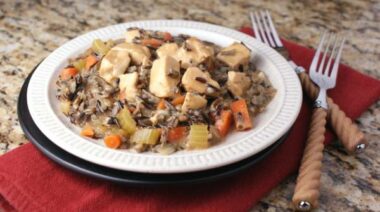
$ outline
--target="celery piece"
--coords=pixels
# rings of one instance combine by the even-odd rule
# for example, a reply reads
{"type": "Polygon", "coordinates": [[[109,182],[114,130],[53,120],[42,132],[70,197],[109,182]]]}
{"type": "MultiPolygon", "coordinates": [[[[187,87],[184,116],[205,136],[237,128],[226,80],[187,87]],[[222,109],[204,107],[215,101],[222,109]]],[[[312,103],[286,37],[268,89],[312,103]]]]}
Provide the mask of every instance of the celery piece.
{"type": "Polygon", "coordinates": [[[73,66],[79,71],[80,71],[85,68],[85,65],[86,63],[84,59],[78,59],[80,60],[75,60],[77,61],[73,62],[73,66]]]}
{"type": "Polygon", "coordinates": [[[192,149],[201,149],[206,148],[209,146],[208,141],[208,126],[206,125],[196,124],[190,126],[190,130],[188,140],[187,146],[192,149]]]}
{"type": "Polygon", "coordinates": [[[66,115],[68,115],[70,111],[71,107],[71,102],[67,100],[62,100],[60,103],[60,108],[62,112],[66,115]]]}
{"type": "Polygon", "coordinates": [[[155,145],[158,141],[160,137],[160,129],[149,129],[145,128],[143,129],[138,129],[132,136],[130,140],[130,142],[140,144],[155,145]]]}
{"type": "Polygon", "coordinates": [[[106,45],[103,41],[99,39],[95,39],[92,44],[92,48],[94,52],[101,56],[103,56],[107,54],[107,53],[110,49],[110,48],[106,46],[106,45]]]}
{"type": "Polygon", "coordinates": [[[117,119],[122,129],[129,135],[133,134],[136,130],[136,123],[132,116],[127,108],[122,108],[124,109],[120,110],[116,116],[117,119]]]}
{"type": "Polygon", "coordinates": [[[117,135],[124,137],[127,137],[128,135],[125,130],[117,127],[118,126],[114,126],[109,128],[108,127],[108,131],[112,134],[117,135]]]}

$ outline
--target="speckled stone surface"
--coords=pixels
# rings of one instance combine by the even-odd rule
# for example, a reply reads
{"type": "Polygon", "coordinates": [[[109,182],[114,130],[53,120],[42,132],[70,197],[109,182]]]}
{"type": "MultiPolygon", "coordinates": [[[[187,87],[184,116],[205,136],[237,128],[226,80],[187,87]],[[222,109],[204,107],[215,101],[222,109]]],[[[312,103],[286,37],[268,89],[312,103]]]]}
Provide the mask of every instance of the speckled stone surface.
{"type": "MultiPolygon", "coordinates": [[[[285,38],[309,46],[316,46],[320,30],[324,28],[344,33],[348,39],[342,62],[362,72],[380,79],[380,1],[352,1],[348,0],[334,1],[273,1],[257,2],[242,0],[237,1],[217,0],[207,2],[203,0],[179,1],[162,0],[156,1],[101,1],[82,1],[78,4],[71,1],[22,1],[2,0],[0,6],[0,155],[23,144],[25,140],[17,119],[16,110],[17,97],[22,83],[34,66],[56,48],[68,40],[86,32],[100,27],[123,22],[148,19],[186,19],[209,22],[233,28],[238,28],[243,25],[249,25],[248,12],[253,10],[268,9],[272,14],[279,32],[285,38]]],[[[371,145],[364,153],[357,156],[348,156],[339,145],[329,147],[324,151],[324,155],[320,205],[319,211],[380,211],[380,143],[380,100],[367,110],[356,122],[365,133],[371,145]]],[[[294,186],[295,176],[291,176],[272,191],[254,207],[251,211],[284,211],[291,210],[290,202],[294,186]]]]}

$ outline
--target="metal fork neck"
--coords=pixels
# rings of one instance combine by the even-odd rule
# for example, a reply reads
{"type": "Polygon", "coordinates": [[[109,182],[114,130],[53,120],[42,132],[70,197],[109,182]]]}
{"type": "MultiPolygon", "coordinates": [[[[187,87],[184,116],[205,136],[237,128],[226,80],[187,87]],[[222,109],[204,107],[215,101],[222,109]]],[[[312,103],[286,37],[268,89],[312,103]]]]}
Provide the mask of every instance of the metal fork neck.
{"type": "Polygon", "coordinates": [[[320,87],[320,92],[319,90],[318,96],[314,103],[314,107],[317,108],[323,108],[327,110],[328,108],[327,101],[326,96],[327,98],[326,90],[321,88],[320,87]]]}
{"type": "Polygon", "coordinates": [[[305,70],[302,66],[298,66],[291,60],[288,61],[289,63],[295,71],[298,75],[299,74],[305,72],[305,70]]]}

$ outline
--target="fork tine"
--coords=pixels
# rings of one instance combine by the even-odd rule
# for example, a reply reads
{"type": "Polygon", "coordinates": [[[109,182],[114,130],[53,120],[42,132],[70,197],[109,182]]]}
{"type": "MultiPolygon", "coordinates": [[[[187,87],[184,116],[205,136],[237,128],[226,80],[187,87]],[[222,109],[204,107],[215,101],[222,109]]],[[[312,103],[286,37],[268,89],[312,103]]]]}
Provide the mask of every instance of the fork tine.
{"type": "Polygon", "coordinates": [[[268,42],[268,41],[264,33],[264,30],[262,26],[262,23],[260,22],[264,21],[260,19],[260,17],[257,12],[254,12],[254,15],[257,21],[258,29],[261,35],[262,39],[263,40],[265,44],[270,45],[268,42]]]}
{"type": "Polygon", "coordinates": [[[329,71],[328,69],[324,69],[325,65],[325,61],[330,48],[330,44],[332,40],[333,36],[333,34],[329,34],[329,37],[325,47],[325,49],[321,62],[319,66],[318,71],[321,74],[326,74],[326,76],[328,75],[329,71]]]}
{"type": "Polygon", "coordinates": [[[268,20],[270,29],[277,47],[283,47],[283,45],[275,28],[270,14],[268,11],[268,10],[265,11],[266,15],[266,16],[268,20]]]}
{"type": "Polygon", "coordinates": [[[309,69],[310,73],[310,75],[312,75],[316,73],[317,69],[317,67],[319,60],[320,53],[323,46],[323,45],[327,32],[325,31],[322,36],[320,41],[316,52],[314,56],[311,64],[309,69]]]}
{"type": "Polygon", "coordinates": [[[325,73],[326,77],[330,72],[331,74],[330,70],[330,67],[332,63],[332,59],[335,57],[337,45],[338,43],[338,36],[335,36],[333,48],[328,61],[327,65],[325,69],[325,73]]]}
{"type": "Polygon", "coordinates": [[[254,30],[255,36],[259,41],[264,42],[262,39],[260,34],[259,34],[257,25],[253,12],[250,12],[250,17],[253,30],[254,30]]]}
{"type": "Polygon", "coordinates": [[[271,35],[271,33],[269,29],[268,22],[266,19],[265,14],[263,11],[258,12],[260,13],[263,24],[265,30],[266,36],[268,40],[271,47],[275,48],[276,46],[271,35]]]}
{"type": "Polygon", "coordinates": [[[330,76],[334,83],[335,86],[335,84],[338,71],[338,69],[340,62],[341,55],[344,45],[346,39],[344,38],[346,37],[343,37],[338,51],[337,55],[335,59],[334,65],[330,76]]]}

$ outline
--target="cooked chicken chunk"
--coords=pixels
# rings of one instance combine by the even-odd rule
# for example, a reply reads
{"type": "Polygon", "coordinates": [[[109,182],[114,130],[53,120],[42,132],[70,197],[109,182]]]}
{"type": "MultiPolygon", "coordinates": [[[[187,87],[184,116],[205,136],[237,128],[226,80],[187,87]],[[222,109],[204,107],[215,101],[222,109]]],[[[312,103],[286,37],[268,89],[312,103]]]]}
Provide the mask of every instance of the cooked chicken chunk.
{"type": "Polygon", "coordinates": [[[265,75],[262,71],[256,70],[258,71],[253,72],[251,78],[253,83],[257,84],[264,83],[267,79],[265,75]]]}
{"type": "Polygon", "coordinates": [[[218,89],[220,89],[220,85],[214,80],[213,80],[208,72],[204,72],[198,68],[196,67],[191,67],[187,69],[182,78],[182,83],[184,86],[187,92],[195,92],[200,93],[202,94],[206,92],[207,87],[212,87],[218,89]]]}
{"type": "Polygon", "coordinates": [[[235,43],[231,45],[225,48],[224,48],[218,53],[217,58],[218,59],[226,64],[232,68],[235,69],[239,67],[239,65],[247,65],[249,61],[250,57],[250,52],[248,48],[242,44],[238,43],[235,43]]]}
{"type": "Polygon", "coordinates": [[[130,59],[128,51],[124,49],[114,47],[108,52],[102,60],[99,70],[99,76],[109,83],[111,83],[124,73],[130,63],[130,59]]]}
{"type": "Polygon", "coordinates": [[[163,45],[157,50],[157,54],[159,57],[166,56],[171,56],[181,62],[181,68],[187,68],[191,66],[195,66],[206,60],[214,55],[214,51],[213,48],[206,45],[199,40],[195,38],[190,38],[185,41],[185,45],[179,48],[176,43],[168,43],[163,45]]]}
{"type": "Polygon", "coordinates": [[[176,56],[178,49],[178,45],[175,43],[166,43],[157,49],[157,54],[160,58],[164,56],[170,56],[174,58],[176,58],[176,56]]]}
{"type": "Polygon", "coordinates": [[[182,109],[182,112],[186,112],[190,109],[199,109],[204,107],[207,105],[207,101],[205,98],[198,94],[190,92],[187,92],[185,98],[184,102],[181,109],[182,109]]]}
{"type": "Polygon", "coordinates": [[[228,74],[227,87],[228,89],[233,95],[241,97],[245,92],[251,85],[251,80],[246,74],[246,73],[231,71],[229,71],[228,74]]]}
{"type": "Polygon", "coordinates": [[[119,87],[121,94],[122,92],[126,99],[126,100],[130,101],[134,101],[138,91],[137,87],[138,77],[138,73],[136,72],[132,72],[134,73],[129,73],[121,75],[120,78],[119,87]]]}
{"type": "Polygon", "coordinates": [[[133,30],[128,30],[125,35],[125,41],[128,43],[133,43],[133,40],[136,38],[142,37],[141,36],[140,30],[136,29],[131,29],[133,30]]]}
{"type": "Polygon", "coordinates": [[[177,60],[181,61],[181,67],[183,68],[187,68],[191,66],[195,66],[199,64],[208,58],[213,56],[214,55],[214,51],[212,47],[206,45],[201,41],[196,38],[192,37],[188,39],[185,42],[184,46],[178,49],[176,56],[177,60]]]}
{"type": "Polygon", "coordinates": [[[116,49],[122,51],[127,51],[129,54],[133,63],[136,65],[146,64],[149,63],[149,60],[151,56],[149,49],[146,47],[138,44],[128,43],[123,43],[114,47],[113,49],[116,49]]]}
{"type": "Polygon", "coordinates": [[[173,97],[177,90],[177,85],[180,80],[180,69],[179,62],[172,57],[168,56],[164,56],[154,61],[152,67],[150,75],[150,79],[149,88],[150,92],[157,96],[162,98],[167,97],[173,97]]]}

